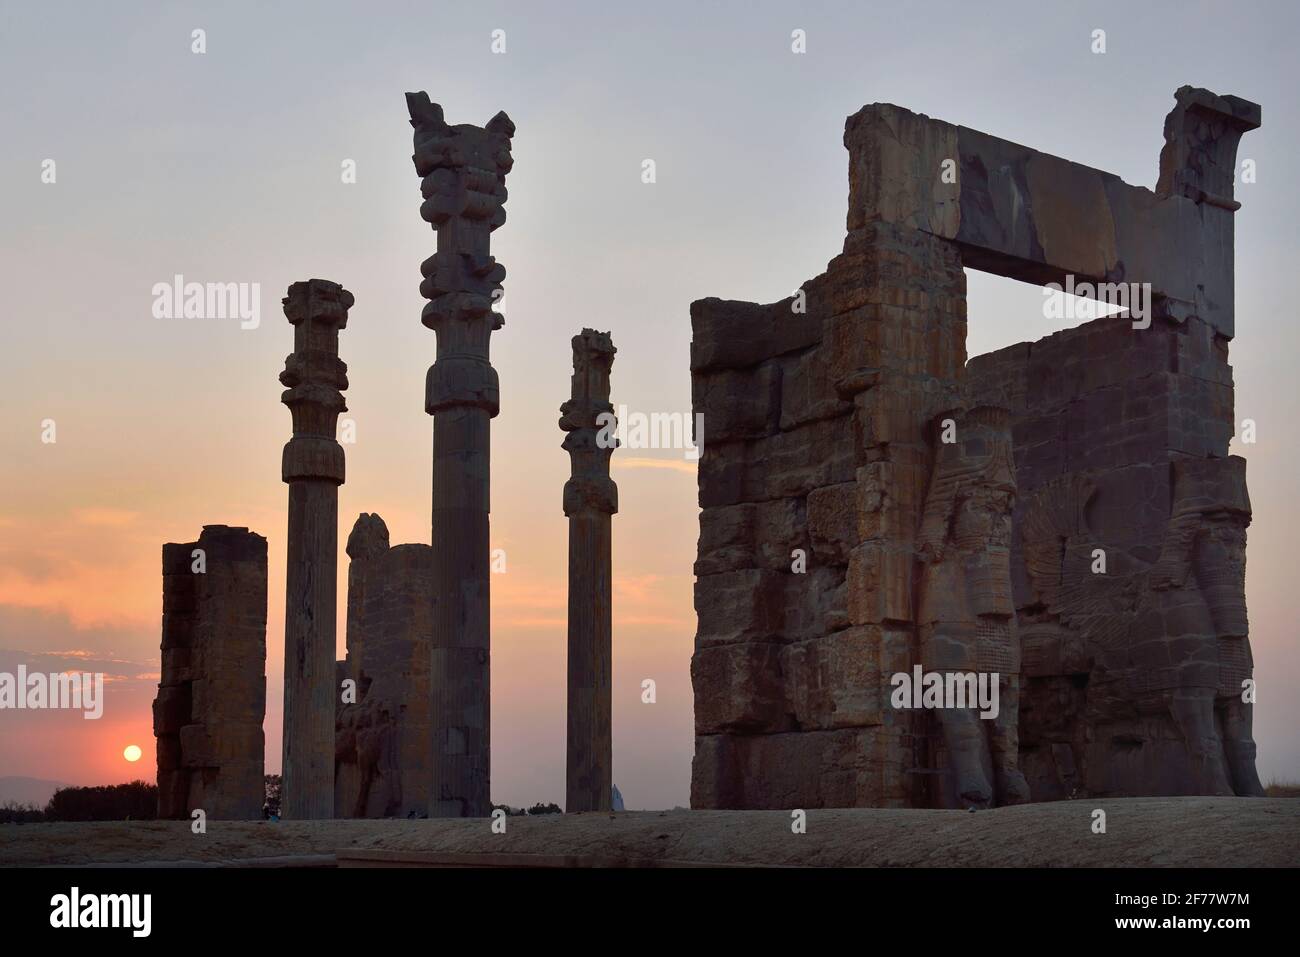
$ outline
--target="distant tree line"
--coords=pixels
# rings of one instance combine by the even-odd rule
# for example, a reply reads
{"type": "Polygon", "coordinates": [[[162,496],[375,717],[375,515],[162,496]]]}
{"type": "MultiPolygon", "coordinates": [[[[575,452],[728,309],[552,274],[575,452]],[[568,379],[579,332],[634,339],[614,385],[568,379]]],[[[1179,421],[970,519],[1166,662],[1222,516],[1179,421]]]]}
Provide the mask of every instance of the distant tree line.
{"type": "MultiPolygon", "coordinates": [[[[0,807],[0,824],[89,821],[151,820],[157,819],[158,793],[156,785],[137,780],[124,784],[101,786],[71,786],[58,789],[43,808],[11,801],[0,807]]],[[[268,774],[265,778],[265,794],[264,817],[278,816],[280,809],[281,776],[268,774]]]]}
{"type": "Polygon", "coordinates": [[[504,810],[508,816],[532,816],[548,814],[560,814],[564,812],[556,803],[548,803],[544,804],[539,802],[527,809],[522,808],[513,808],[506,804],[493,805],[493,810],[504,810]]]}
{"type": "MultiPolygon", "coordinates": [[[[155,820],[157,816],[158,794],[156,785],[137,780],[124,784],[86,787],[74,786],[58,789],[43,808],[11,801],[0,807],[0,824],[91,821],[155,820]]],[[[282,780],[281,775],[266,775],[263,815],[267,818],[278,817],[280,813],[282,780]]],[[[507,805],[494,805],[494,809],[503,809],[510,816],[531,816],[563,813],[558,804],[538,802],[529,808],[512,808],[507,805]]]]}
{"type": "Polygon", "coordinates": [[[0,823],[23,823],[93,821],[156,820],[158,799],[156,785],[137,780],[125,784],[83,787],[74,786],[57,789],[43,809],[11,802],[0,808],[0,823]]]}
{"type": "Polygon", "coordinates": [[[0,824],[15,823],[19,824],[30,823],[40,823],[46,820],[45,811],[29,804],[24,805],[12,800],[0,806],[0,824]]]}

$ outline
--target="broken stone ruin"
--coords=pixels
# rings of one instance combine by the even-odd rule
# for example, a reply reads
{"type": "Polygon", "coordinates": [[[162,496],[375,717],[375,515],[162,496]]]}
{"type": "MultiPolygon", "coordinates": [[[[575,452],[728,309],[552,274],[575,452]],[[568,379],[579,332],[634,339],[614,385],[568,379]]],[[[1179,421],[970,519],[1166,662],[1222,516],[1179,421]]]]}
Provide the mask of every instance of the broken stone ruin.
{"type": "MultiPolygon", "coordinates": [[[[888,104],[866,106],[846,121],[850,197],[843,251],[789,299],[765,305],[708,298],[690,304],[692,411],[708,425],[699,470],[692,807],[718,809],[863,807],[975,808],[1077,797],[1257,794],[1249,629],[1244,594],[1246,530],[1252,518],[1243,458],[1228,453],[1233,431],[1233,178],[1239,137],[1261,124],[1258,105],[1185,86],[1166,120],[1156,189],[888,104]],[[966,356],[966,269],[1123,300],[1122,313],[971,359],[966,356]]],[[[335,431],[349,379],[338,349],[354,296],[323,278],[294,283],[283,301],[294,343],[280,378],[293,424],[280,475],[287,486],[283,813],[286,818],[483,817],[490,815],[490,422],[499,412],[499,380],[488,355],[506,270],[491,254],[491,234],[503,224],[514,124],[501,112],[483,126],[447,124],[441,107],[422,93],[406,95],[424,219],[437,243],[421,266],[422,321],[437,338],[423,393],[433,432],[430,541],[393,545],[381,516],[362,512],[347,538],[346,659],[335,661],[339,491],[346,469],[335,431]]],[[[245,529],[211,525],[196,542],[163,546],[162,679],[154,707],[161,817],[255,818],[262,814],[267,540],[245,529]]],[[[571,472],[559,495],[568,521],[567,812],[621,808],[612,784],[612,518],[619,506],[610,466],[612,335],[586,327],[572,339],[572,385],[559,422],[571,472]]]]}
{"type": "Polygon", "coordinates": [[[693,808],[966,807],[1089,796],[1261,794],[1251,730],[1251,660],[1244,595],[1245,534],[1250,518],[1243,459],[1228,453],[1234,426],[1229,344],[1233,337],[1233,177],[1238,139],[1261,123],[1258,105],[1184,86],[1166,120],[1156,190],[1132,186],[1109,174],[886,104],[869,105],[848,119],[849,209],[844,251],[790,300],[764,305],[707,298],[691,304],[693,409],[707,418],[709,437],[699,467],[698,628],[692,666],[696,730],[693,808]],[[965,270],[969,267],[1034,283],[1136,285],[1149,292],[1154,314],[1110,317],[967,361],[965,270]],[[942,677],[997,673],[1000,709],[992,721],[969,709],[897,707],[895,677],[919,670],[942,677]]]}
{"type": "Polygon", "coordinates": [[[212,819],[260,819],[264,801],[264,739],[267,578],[267,539],[246,529],[209,524],[195,542],[164,544],[162,551],[163,593],[161,678],[152,711],[157,750],[158,817],[165,819],[189,819],[192,810],[201,809],[212,819]]]}

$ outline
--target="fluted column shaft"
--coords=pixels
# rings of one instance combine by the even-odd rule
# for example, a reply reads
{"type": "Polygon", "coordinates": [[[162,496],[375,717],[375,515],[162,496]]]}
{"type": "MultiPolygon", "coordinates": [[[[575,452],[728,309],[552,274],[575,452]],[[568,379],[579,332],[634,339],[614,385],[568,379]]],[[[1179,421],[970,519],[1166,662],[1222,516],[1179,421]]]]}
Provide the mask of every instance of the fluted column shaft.
{"type": "Polygon", "coordinates": [[[561,408],[560,428],[568,433],[562,446],[570,453],[572,474],[564,489],[564,510],[569,519],[569,559],[567,703],[566,812],[608,811],[612,803],[612,558],[611,515],[617,511],[617,487],[609,477],[609,458],[616,446],[614,414],[609,399],[609,377],[615,351],[608,334],[586,329],[572,340],[574,369],[571,398],[561,408]]]}
{"type": "Polygon", "coordinates": [[[334,437],[339,413],[347,410],[341,391],[347,388],[346,366],[338,357],[338,333],[346,324],[353,296],[336,283],[315,279],[293,284],[284,300],[285,315],[295,328],[295,349],[279,379],[287,388],[281,398],[292,412],[294,433],[283,453],[282,478],[289,486],[286,579],[282,816],[287,819],[325,819],[333,817],[334,787],[336,599],[337,595],[337,492],[345,477],[343,450],[334,437]]]}
{"type": "Polygon", "coordinates": [[[413,160],[422,190],[421,216],[437,230],[437,251],[422,264],[421,294],[428,299],[421,321],[437,334],[437,354],[426,380],[425,411],[434,416],[432,514],[434,601],[430,680],[432,740],[430,816],[439,817],[490,815],[490,671],[489,562],[490,421],[498,412],[498,380],[489,358],[489,338],[505,321],[492,307],[500,295],[506,270],[490,256],[490,233],[505,222],[505,175],[511,169],[510,142],[515,127],[503,112],[483,127],[445,124],[442,108],[422,93],[406,95],[416,147],[413,160]]]}

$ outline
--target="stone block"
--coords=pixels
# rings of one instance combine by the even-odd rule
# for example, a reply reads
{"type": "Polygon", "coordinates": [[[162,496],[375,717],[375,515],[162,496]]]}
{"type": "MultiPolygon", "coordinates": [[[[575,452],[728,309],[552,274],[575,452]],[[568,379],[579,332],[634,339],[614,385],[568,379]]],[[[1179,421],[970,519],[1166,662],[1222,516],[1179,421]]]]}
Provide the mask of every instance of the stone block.
{"type": "Polygon", "coordinates": [[[828,635],[786,645],[781,648],[781,670],[785,683],[785,698],[789,701],[800,730],[815,730],[882,725],[881,668],[881,629],[874,626],[853,627],[828,635]]]}
{"type": "Polygon", "coordinates": [[[783,618],[782,599],[784,594],[783,577],[777,572],[755,569],[743,569],[701,577],[695,585],[695,605],[699,623],[697,647],[729,643],[756,638],[768,638],[779,634],[783,618]]]}
{"type": "Polygon", "coordinates": [[[765,362],[755,368],[743,370],[725,369],[694,377],[692,385],[692,408],[694,414],[703,415],[705,442],[723,442],[759,438],[775,432],[780,414],[779,405],[781,394],[781,366],[773,362],[765,362]]]}
{"type": "Polygon", "coordinates": [[[856,625],[877,624],[892,622],[911,622],[913,616],[911,604],[913,564],[912,550],[898,547],[882,541],[867,541],[852,550],[847,575],[847,601],[850,620],[856,625]]]}
{"type": "Polygon", "coordinates": [[[807,496],[807,520],[814,556],[817,561],[843,565],[848,563],[850,551],[859,543],[857,514],[858,494],[858,482],[848,482],[812,490],[807,496]]]}
{"type": "Polygon", "coordinates": [[[722,646],[706,646],[698,649],[691,660],[692,685],[695,689],[695,728],[697,734],[738,733],[768,733],[790,729],[791,725],[785,702],[779,644],[763,641],[746,641],[722,646]]]}

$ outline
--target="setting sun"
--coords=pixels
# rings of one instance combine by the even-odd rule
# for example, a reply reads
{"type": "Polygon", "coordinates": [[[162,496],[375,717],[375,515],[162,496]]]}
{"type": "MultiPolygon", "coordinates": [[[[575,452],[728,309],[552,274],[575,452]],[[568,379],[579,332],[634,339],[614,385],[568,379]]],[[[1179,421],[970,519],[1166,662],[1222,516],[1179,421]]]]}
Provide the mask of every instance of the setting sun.
{"type": "Polygon", "coordinates": [[[129,762],[136,762],[142,757],[142,751],[140,747],[134,744],[126,747],[123,752],[124,758],[129,762]]]}

